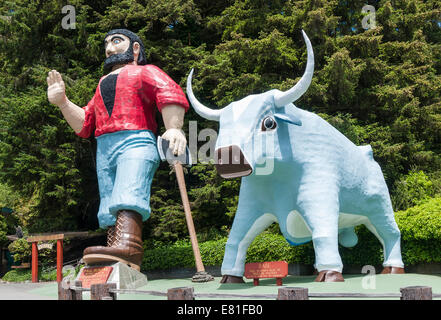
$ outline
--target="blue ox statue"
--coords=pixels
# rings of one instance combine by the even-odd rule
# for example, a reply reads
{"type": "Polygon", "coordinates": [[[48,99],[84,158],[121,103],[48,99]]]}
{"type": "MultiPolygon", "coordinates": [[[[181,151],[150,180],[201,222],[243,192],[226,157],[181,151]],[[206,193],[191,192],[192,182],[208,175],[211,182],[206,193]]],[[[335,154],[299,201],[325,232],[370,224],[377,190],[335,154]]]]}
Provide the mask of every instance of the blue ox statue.
{"type": "Polygon", "coordinates": [[[318,275],[315,281],[344,281],[341,273],[343,266],[338,249],[338,243],[346,247],[355,246],[358,240],[353,227],[363,224],[379,239],[384,249],[383,273],[404,273],[400,244],[400,232],[396,223],[387,186],[380,167],[374,159],[370,145],[356,146],[341,133],[316,114],[297,108],[293,103],[305,93],[311,82],[314,66],[314,60],[312,46],[306,34],[302,30],[307,48],[307,64],[305,73],[299,82],[288,91],[271,90],[261,94],[251,95],[217,110],[206,107],[195,98],[192,89],[192,69],[187,80],[187,94],[194,109],[202,117],[219,122],[219,132],[215,148],[215,163],[218,173],[225,178],[242,177],[238,206],[226,246],[222,269],[222,283],[243,282],[244,267],[247,249],[257,235],[274,222],[278,222],[282,233],[290,244],[301,244],[312,240],[315,252],[315,265],[318,275]]]}

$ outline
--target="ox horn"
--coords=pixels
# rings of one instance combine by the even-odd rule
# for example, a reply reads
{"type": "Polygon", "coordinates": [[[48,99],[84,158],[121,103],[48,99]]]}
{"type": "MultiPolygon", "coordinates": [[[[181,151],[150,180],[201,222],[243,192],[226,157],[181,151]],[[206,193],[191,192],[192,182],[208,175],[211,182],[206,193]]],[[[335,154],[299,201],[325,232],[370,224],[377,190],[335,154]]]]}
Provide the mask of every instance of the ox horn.
{"type": "Polygon", "coordinates": [[[275,105],[278,107],[282,107],[290,103],[295,101],[301,97],[308,89],[312,79],[314,68],[314,56],[312,46],[310,41],[305,32],[302,29],[302,33],[307,47],[307,64],[306,69],[304,74],[298,83],[293,87],[289,90],[278,94],[274,96],[275,105]]]}
{"type": "Polygon", "coordinates": [[[219,110],[209,108],[199,102],[196,98],[193,93],[192,86],[192,78],[194,70],[195,69],[192,69],[187,79],[187,85],[186,89],[189,100],[193,107],[196,112],[202,117],[206,119],[215,121],[219,121],[222,109],[217,109],[219,110]]]}

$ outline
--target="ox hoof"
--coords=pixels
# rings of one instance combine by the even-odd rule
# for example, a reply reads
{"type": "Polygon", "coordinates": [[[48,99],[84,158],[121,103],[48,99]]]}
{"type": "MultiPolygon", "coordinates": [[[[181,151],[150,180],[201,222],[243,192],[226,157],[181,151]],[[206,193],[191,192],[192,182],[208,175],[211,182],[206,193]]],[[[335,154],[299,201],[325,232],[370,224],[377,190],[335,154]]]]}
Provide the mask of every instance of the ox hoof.
{"type": "Polygon", "coordinates": [[[403,274],[405,273],[404,268],[398,267],[384,267],[384,268],[381,273],[382,274],[403,274]]]}
{"type": "Polygon", "coordinates": [[[322,272],[321,270],[315,280],[315,282],[344,282],[344,279],[341,273],[336,271],[327,270],[323,270],[322,272]]]}
{"type": "Polygon", "coordinates": [[[242,277],[227,275],[223,275],[222,279],[221,279],[220,283],[245,283],[242,277]]]}

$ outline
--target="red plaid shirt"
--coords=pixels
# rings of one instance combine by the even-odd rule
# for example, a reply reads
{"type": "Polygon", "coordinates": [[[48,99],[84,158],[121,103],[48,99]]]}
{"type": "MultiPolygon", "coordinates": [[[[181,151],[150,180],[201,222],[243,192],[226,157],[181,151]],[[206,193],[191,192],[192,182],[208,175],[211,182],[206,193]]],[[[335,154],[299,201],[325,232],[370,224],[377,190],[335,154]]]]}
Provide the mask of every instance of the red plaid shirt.
{"type": "Polygon", "coordinates": [[[124,130],[142,130],[147,129],[156,133],[157,127],[155,116],[156,111],[155,104],[160,112],[163,107],[170,104],[180,105],[188,111],[189,105],[185,95],[181,87],[177,84],[165,73],[159,68],[153,65],[125,65],[118,75],[116,86],[114,106],[110,117],[104,104],[100,90],[100,85],[105,76],[101,78],[94,96],[84,108],[85,112],[85,121],[82,129],[77,135],[84,138],[90,137],[95,129],[95,137],[108,133],[124,130]]]}

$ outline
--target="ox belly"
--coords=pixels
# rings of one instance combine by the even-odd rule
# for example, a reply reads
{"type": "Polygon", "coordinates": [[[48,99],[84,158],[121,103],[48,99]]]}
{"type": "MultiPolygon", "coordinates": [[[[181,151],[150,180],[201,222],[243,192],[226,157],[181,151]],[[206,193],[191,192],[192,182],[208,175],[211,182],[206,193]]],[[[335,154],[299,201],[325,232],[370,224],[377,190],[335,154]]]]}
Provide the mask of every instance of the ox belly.
{"type": "MultiPolygon", "coordinates": [[[[286,226],[287,232],[292,238],[297,239],[311,239],[312,234],[311,230],[299,212],[294,210],[288,214],[286,222],[286,226]]],[[[375,235],[380,239],[375,229],[366,216],[355,214],[343,213],[339,213],[338,228],[340,230],[357,226],[363,224],[375,235]]],[[[291,244],[296,245],[301,244],[306,242],[304,241],[298,242],[287,239],[291,244]]]]}

